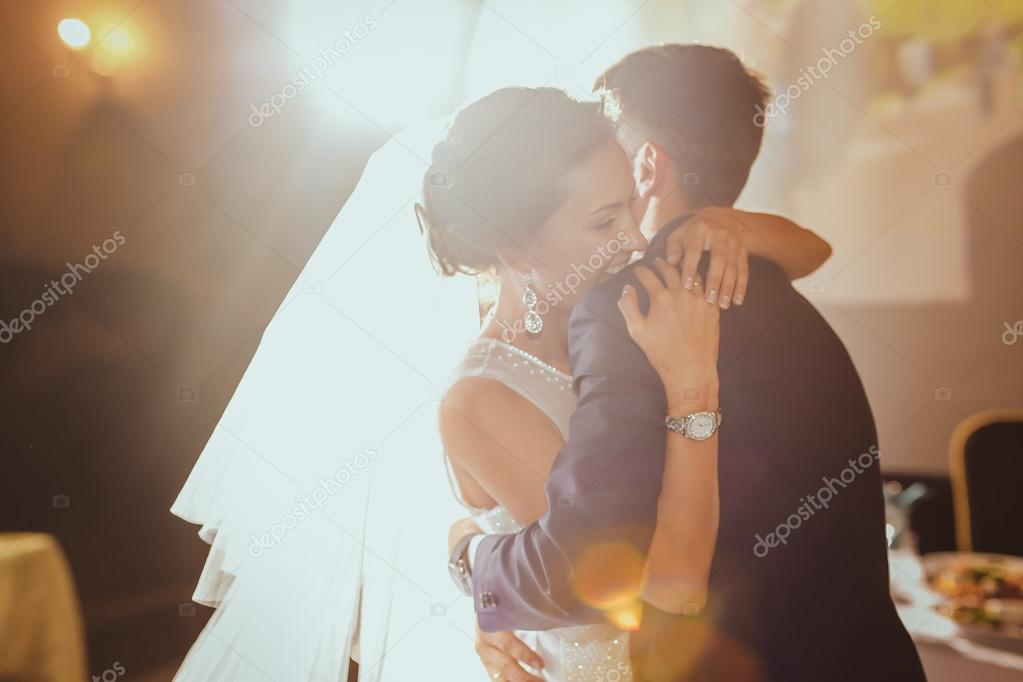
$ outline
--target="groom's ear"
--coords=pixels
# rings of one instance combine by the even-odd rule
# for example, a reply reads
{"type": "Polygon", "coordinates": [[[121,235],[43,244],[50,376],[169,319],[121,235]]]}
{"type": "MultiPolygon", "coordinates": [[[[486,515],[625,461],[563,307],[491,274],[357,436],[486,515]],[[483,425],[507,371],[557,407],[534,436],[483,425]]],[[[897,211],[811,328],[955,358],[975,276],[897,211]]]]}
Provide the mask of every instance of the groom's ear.
{"type": "Polygon", "coordinates": [[[635,155],[633,162],[633,172],[635,180],[637,195],[641,198],[646,199],[650,197],[663,182],[665,154],[657,146],[648,141],[643,143],[635,155]]]}

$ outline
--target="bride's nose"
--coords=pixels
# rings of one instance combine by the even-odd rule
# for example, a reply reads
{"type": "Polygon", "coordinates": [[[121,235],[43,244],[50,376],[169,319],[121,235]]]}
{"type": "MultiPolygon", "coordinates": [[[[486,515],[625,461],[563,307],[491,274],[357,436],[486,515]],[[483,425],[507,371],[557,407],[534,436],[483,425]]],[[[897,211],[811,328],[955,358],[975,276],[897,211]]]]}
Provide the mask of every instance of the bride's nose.
{"type": "Polygon", "coordinates": [[[623,244],[623,248],[633,251],[644,251],[648,245],[648,241],[634,221],[629,221],[629,224],[624,231],[625,237],[623,244]]]}

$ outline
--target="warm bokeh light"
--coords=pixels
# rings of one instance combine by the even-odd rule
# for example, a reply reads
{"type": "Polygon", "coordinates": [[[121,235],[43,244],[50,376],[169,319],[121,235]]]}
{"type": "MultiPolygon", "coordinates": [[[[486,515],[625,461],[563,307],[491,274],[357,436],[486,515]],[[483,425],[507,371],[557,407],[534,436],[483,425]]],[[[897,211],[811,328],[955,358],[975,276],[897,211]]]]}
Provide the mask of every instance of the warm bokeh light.
{"type": "Polygon", "coordinates": [[[84,48],[91,40],[91,32],[88,26],[81,20],[74,18],[66,18],[59,22],[58,27],[58,33],[61,39],[69,46],[76,49],[84,48]]]}
{"type": "Polygon", "coordinates": [[[133,31],[123,25],[115,25],[104,30],[102,39],[97,46],[90,61],[93,71],[102,76],[112,76],[119,69],[138,57],[140,42],[133,31]]]}
{"type": "Polygon", "coordinates": [[[134,35],[126,28],[121,25],[115,28],[106,36],[101,45],[101,49],[108,52],[114,56],[126,56],[134,51],[136,46],[136,41],[134,35]]]}
{"type": "Polygon", "coordinates": [[[615,626],[624,631],[639,631],[642,621],[642,603],[639,599],[636,599],[617,607],[607,610],[607,618],[615,626]]]}
{"type": "Polygon", "coordinates": [[[601,609],[626,623],[633,617],[638,618],[639,614],[632,612],[636,604],[642,584],[643,574],[643,558],[633,550],[614,543],[602,543],[589,548],[583,552],[576,564],[574,587],[579,600],[592,607],[601,609]]]}

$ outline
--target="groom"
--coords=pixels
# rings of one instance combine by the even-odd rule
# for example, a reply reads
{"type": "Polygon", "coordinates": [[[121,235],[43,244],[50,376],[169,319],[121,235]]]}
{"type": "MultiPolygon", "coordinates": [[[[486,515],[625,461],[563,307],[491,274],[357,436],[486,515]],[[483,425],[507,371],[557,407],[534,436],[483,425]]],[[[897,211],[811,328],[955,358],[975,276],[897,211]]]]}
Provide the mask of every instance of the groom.
{"type": "MultiPolygon", "coordinates": [[[[643,603],[639,630],[630,635],[634,667],[638,680],[913,681],[925,679],[915,649],[890,600],[876,428],[863,387],[844,345],[816,310],[792,288],[783,270],[765,260],[750,259],[751,295],[746,303],[722,313],[719,363],[722,422],[719,437],[720,522],[708,602],[699,615],[670,615],[643,603]]],[[[475,537],[463,544],[478,619],[482,630],[543,629],[607,621],[609,613],[597,607],[584,585],[626,583],[649,548],[664,464],[664,413],[685,414],[685,405],[665,405],[663,390],[641,350],[630,340],[616,302],[625,283],[643,292],[629,268],[584,296],[571,317],[570,350],[579,401],[570,425],[570,437],[555,462],[547,486],[548,513],[517,534],[475,537]]],[[[733,205],[759,151],[762,134],[755,115],[768,96],[763,86],[728,50],[694,45],[668,45],[632,52],[597,80],[610,116],[617,121],[619,140],[633,160],[642,230],[652,238],[645,260],[664,255],[666,235],[698,207],[733,205]]]]}

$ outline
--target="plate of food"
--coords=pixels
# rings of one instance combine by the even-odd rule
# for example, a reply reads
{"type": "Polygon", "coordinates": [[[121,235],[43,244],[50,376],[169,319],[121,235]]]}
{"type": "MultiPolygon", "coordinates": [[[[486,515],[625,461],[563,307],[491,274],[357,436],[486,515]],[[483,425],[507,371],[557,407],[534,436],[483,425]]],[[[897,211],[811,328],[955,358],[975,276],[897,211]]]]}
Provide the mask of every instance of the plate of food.
{"type": "Polygon", "coordinates": [[[924,573],[929,587],[939,597],[934,609],[957,623],[964,636],[984,645],[1023,652],[1023,557],[978,553],[957,552],[928,554],[922,558],[924,573]]]}

